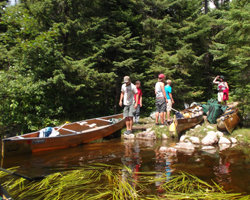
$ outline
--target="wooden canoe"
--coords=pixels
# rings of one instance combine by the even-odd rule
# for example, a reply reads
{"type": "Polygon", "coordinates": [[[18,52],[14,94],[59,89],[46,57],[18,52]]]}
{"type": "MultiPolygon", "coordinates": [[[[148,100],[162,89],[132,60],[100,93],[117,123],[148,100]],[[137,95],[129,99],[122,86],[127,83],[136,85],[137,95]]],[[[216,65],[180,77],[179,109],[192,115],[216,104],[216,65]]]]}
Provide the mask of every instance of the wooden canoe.
{"type": "Polygon", "coordinates": [[[13,199],[8,193],[2,186],[1,184],[0,186],[0,199],[5,200],[13,200],[13,199]]]}
{"type": "MultiPolygon", "coordinates": [[[[195,126],[203,121],[203,114],[195,117],[184,119],[177,119],[177,117],[175,121],[176,131],[178,135],[185,130],[186,130],[195,126]]],[[[195,106],[188,108],[180,112],[182,113],[186,113],[191,112],[189,111],[195,107],[195,106]]]]}
{"type": "Polygon", "coordinates": [[[56,149],[72,147],[81,144],[105,137],[121,129],[125,124],[125,119],[123,119],[123,114],[116,114],[118,115],[113,115],[99,118],[95,118],[87,120],[84,120],[64,125],[62,128],[59,126],[53,128],[60,133],[60,136],[50,137],[39,137],[39,131],[26,134],[19,136],[12,137],[8,138],[2,140],[2,157],[21,154],[26,153],[37,152],[56,149]],[[115,119],[116,123],[111,124],[109,119],[115,119]]]}
{"type": "Polygon", "coordinates": [[[218,130],[223,132],[227,132],[231,134],[232,132],[239,123],[240,123],[239,110],[235,108],[230,108],[230,109],[225,111],[224,114],[217,119],[217,128],[218,130]]]}

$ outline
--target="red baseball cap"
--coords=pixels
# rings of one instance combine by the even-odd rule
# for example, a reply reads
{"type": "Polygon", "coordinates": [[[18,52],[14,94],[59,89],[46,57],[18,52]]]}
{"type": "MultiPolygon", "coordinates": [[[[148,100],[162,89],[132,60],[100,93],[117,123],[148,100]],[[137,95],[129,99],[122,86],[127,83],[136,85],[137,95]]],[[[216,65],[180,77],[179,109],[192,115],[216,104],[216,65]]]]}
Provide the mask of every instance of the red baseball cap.
{"type": "Polygon", "coordinates": [[[164,74],[161,74],[157,77],[161,79],[165,78],[165,75],[164,74]]]}

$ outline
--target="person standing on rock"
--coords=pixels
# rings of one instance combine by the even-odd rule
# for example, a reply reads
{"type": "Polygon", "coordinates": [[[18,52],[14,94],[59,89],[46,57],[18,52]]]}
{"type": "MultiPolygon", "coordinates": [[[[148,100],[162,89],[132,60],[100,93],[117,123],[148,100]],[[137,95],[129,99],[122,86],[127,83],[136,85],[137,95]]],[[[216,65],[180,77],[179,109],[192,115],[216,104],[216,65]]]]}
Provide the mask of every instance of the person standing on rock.
{"type": "Polygon", "coordinates": [[[124,83],[121,88],[121,93],[120,98],[119,105],[122,106],[122,99],[123,101],[124,106],[123,117],[125,118],[126,128],[127,130],[123,133],[128,135],[132,133],[133,117],[136,109],[138,105],[138,92],[136,87],[132,82],[131,84],[130,78],[129,76],[125,76],[124,79],[124,83]],[[134,96],[136,93],[136,97],[134,100],[134,96]]]}
{"type": "Polygon", "coordinates": [[[226,100],[228,100],[228,94],[229,88],[228,83],[224,81],[225,79],[223,75],[218,76],[220,75],[218,75],[213,81],[214,84],[218,84],[217,91],[218,89],[218,101],[219,105],[223,100],[226,106],[227,103],[226,100]],[[216,80],[219,79],[219,81],[216,80]]]}
{"type": "Polygon", "coordinates": [[[158,81],[155,85],[156,103],[155,101],[156,109],[156,125],[159,125],[158,118],[159,120],[159,114],[160,112],[161,124],[162,125],[164,125],[164,112],[166,112],[166,105],[168,102],[164,88],[164,82],[165,76],[164,74],[160,74],[158,77],[158,81]]]}
{"type": "Polygon", "coordinates": [[[167,122],[165,122],[169,125],[171,121],[170,118],[170,113],[172,109],[172,104],[174,104],[174,101],[172,95],[172,91],[171,82],[172,84],[171,80],[167,80],[167,84],[164,89],[165,89],[166,96],[168,101],[166,111],[165,113],[164,111],[164,123],[166,119],[166,113],[167,111],[167,122]]]}
{"type": "MultiPolygon", "coordinates": [[[[138,105],[135,112],[135,124],[138,124],[139,123],[140,113],[140,107],[142,107],[142,90],[140,88],[141,84],[139,80],[135,82],[138,94],[138,105]]],[[[134,96],[135,102],[136,100],[136,93],[134,96]]]]}

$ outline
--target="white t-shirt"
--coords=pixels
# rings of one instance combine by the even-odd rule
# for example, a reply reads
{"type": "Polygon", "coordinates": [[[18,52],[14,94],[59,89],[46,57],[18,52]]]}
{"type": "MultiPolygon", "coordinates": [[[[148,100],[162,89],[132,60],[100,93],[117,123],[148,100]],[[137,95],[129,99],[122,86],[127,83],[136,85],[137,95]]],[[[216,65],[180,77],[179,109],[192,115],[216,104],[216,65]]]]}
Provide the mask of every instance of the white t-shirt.
{"type": "Polygon", "coordinates": [[[126,84],[123,84],[121,88],[121,92],[124,92],[123,104],[125,105],[129,105],[133,104],[134,100],[134,94],[137,94],[138,92],[136,87],[132,82],[131,84],[127,86],[126,84]]]}

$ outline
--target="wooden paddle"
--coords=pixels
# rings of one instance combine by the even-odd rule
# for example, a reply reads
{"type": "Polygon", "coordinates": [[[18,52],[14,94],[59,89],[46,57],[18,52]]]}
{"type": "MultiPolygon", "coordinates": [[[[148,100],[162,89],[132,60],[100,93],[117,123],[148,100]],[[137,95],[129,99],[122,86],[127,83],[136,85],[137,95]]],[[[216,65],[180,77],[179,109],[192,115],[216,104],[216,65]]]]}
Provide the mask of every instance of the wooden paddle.
{"type": "Polygon", "coordinates": [[[9,174],[21,177],[25,179],[30,181],[34,181],[41,180],[45,178],[45,176],[37,177],[35,177],[31,178],[17,173],[3,168],[1,167],[0,166],[0,170],[9,174]]]}

